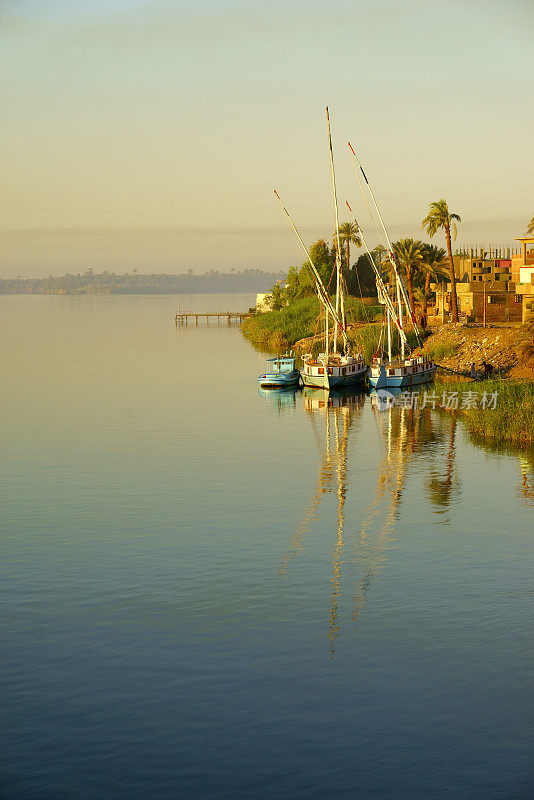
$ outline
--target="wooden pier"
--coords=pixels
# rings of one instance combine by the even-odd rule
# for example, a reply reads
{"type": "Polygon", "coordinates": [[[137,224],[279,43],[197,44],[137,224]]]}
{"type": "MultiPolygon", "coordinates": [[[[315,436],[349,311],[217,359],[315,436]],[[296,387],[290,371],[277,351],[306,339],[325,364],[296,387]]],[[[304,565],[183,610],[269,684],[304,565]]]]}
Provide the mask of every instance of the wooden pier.
{"type": "Polygon", "coordinates": [[[216,319],[219,325],[222,320],[226,320],[227,325],[230,325],[232,321],[241,323],[243,319],[249,316],[250,312],[243,313],[226,311],[228,312],[208,313],[204,312],[200,313],[192,312],[180,312],[175,315],[175,325],[188,325],[189,321],[193,322],[194,321],[197,326],[200,319],[206,319],[206,324],[209,324],[210,319],[216,319]]]}

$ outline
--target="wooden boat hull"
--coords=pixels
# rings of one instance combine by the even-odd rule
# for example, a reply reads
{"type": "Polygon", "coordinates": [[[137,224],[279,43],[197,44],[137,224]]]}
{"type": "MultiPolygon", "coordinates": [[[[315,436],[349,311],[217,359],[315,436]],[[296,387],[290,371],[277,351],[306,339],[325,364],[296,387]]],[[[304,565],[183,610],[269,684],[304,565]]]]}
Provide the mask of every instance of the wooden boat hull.
{"type": "Polygon", "coordinates": [[[279,388],[295,387],[298,386],[300,378],[300,374],[298,370],[294,370],[289,373],[267,373],[258,377],[258,383],[263,388],[270,388],[274,389],[279,388]]]}
{"type": "Polygon", "coordinates": [[[317,388],[330,389],[340,389],[351,386],[364,385],[367,373],[366,369],[350,375],[339,376],[333,375],[311,375],[301,371],[301,376],[304,386],[317,388]]]}
{"type": "Polygon", "coordinates": [[[432,382],[435,376],[437,366],[435,365],[428,369],[404,375],[394,376],[387,375],[387,366],[381,365],[379,369],[379,375],[373,375],[373,370],[370,370],[368,378],[370,386],[377,389],[384,388],[396,388],[401,389],[406,388],[410,388],[432,382]]]}

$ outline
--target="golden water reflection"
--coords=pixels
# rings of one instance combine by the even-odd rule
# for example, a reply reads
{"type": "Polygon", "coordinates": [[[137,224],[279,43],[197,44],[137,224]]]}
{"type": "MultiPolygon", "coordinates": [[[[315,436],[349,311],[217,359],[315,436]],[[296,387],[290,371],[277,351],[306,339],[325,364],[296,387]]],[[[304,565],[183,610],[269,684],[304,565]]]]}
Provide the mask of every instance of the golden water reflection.
{"type": "MultiPolygon", "coordinates": [[[[327,494],[336,494],[336,515],[335,536],[330,556],[331,569],[327,635],[330,658],[334,659],[336,640],[341,634],[341,598],[344,592],[350,601],[350,620],[356,623],[368,596],[385,566],[388,553],[397,537],[397,525],[406,491],[407,477],[411,467],[418,461],[419,484],[440,526],[450,524],[451,508],[461,499],[462,483],[457,464],[458,418],[454,415],[440,414],[430,409],[413,410],[398,404],[385,408],[370,395],[371,428],[366,414],[365,432],[361,431],[364,407],[370,400],[364,393],[332,393],[319,389],[306,388],[300,393],[296,393],[309,420],[319,453],[317,481],[300,523],[284,551],[279,570],[282,579],[286,576],[293,562],[308,545],[310,528],[318,520],[321,503],[327,494]],[[351,450],[359,457],[353,461],[361,468],[362,458],[374,459],[373,446],[364,450],[364,443],[370,441],[374,426],[379,453],[374,490],[362,502],[361,495],[352,499],[349,507],[352,525],[345,531],[351,450]]],[[[521,501],[534,504],[534,456],[524,452],[518,455],[520,478],[516,492],[521,501]]],[[[418,503],[414,483],[411,502],[418,503]]],[[[353,481],[352,489],[358,492],[358,484],[353,481]]]]}

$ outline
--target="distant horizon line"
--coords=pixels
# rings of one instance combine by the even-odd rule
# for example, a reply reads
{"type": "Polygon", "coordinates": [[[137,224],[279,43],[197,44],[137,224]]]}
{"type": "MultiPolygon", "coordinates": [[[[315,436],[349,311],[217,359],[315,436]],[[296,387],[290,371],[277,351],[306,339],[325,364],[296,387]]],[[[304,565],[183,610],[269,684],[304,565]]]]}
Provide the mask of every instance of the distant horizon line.
{"type": "Polygon", "coordinates": [[[182,272],[141,272],[134,268],[129,271],[119,272],[104,270],[97,272],[94,268],[88,267],[84,271],[76,272],[51,273],[47,275],[37,276],[28,275],[0,276],[0,281],[45,281],[51,279],[57,279],[69,277],[101,276],[105,275],[119,277],[159,277],[196,278],[207,277],[215,275],[232,277],[236,277],[240,275],[255,276],[265,275],[269,276],[286,274],[289,269],[273,269],[247,268],[238,270],[234,268],[224,271],[215,268],[202,272],[195,272],[190,268],[182,272]]]}

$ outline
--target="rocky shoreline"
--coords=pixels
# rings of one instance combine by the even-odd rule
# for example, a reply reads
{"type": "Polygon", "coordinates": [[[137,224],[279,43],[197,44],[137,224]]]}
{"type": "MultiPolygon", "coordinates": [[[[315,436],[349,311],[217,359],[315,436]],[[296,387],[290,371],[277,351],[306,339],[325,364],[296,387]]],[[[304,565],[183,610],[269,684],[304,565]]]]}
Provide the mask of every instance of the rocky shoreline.
{"type": "Polygon", "coordinates": [[[515,379],[525,379],[534,381],[534,340],[533,331],[522,325],[493,325],[485,327],[480,325],[459,323],[445,325],[427,338],[424,346],[442,366],[459,373],[469,373],[472,363],[479,370],[483,360],[489,363],[494,367],[494,374],[515,379]]]}

